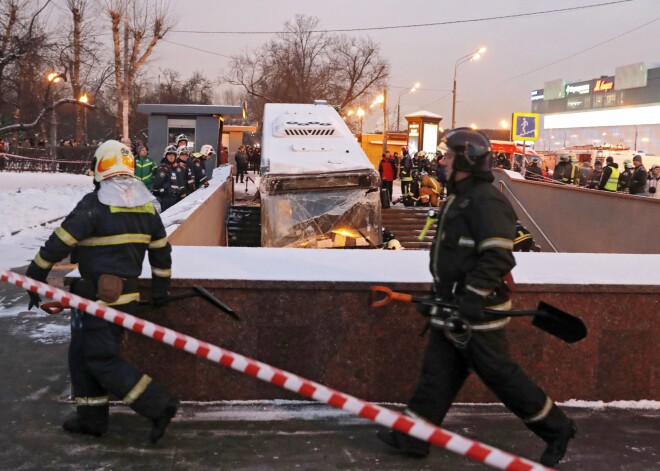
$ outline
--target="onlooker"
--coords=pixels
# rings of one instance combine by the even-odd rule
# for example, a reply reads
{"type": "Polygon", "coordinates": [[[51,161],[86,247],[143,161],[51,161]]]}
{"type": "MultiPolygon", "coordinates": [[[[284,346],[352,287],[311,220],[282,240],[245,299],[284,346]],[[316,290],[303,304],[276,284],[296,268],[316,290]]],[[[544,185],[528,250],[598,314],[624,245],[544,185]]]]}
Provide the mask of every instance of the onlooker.
{"type": "Polygon", "coordinates": [[[618,187],[619,173],[617,165],[614,161],[612,156],[608,156],[606,159],[606,165],[603,169],[599,184],[598,189],[605,191],[616,192],[618,187]]]}
{"type": "Polygon", "coordinates": [[[589,183],[593,175],[593,171],[589,162],[584,162],[582,166],[579,170],[579,186],[586,187],[589,183]]]}
{"type": "Polygon", "coordinates": [[[540,158],[536,156],[531,158],[531,164],[526,169],[525,176],[524,174],[525,179],[530,180],[542,181],[543,179],[542,170],[539,165],[540,163],[540,158]]]}
{"type": "Polygon", "coordinates": [[[642,159],[641,155],[635,155],[633,158],[633,165],[635,169],[631,177],[629,190],[631,195],[648,196],[648,194],[646,191],[646,187],[648,179],[648,174],[642,163],[642,159]]]}
{"type": "Polygon", "coordinates": [[[393,182],[396,178],[396,164],[394,160],[391,156],[389,151],[385,151],[382,155],[382,158],[379,164],[378,170],[381,178],[381,188],[386,189],[388,193],[388,197],[390,202],[392,202],[393,182]]]}
{"type": "Polygon", "coordinates": [[[587,188],[594,189],[598,189],[600,184],[601,179],[603,170],[601,161],[597,160],[594,165],[594,170],[590,178],[587,182],[587,188]]]}
{"type": "Polygon", "coordinates": [[[660,192],[657,191],[660,186],[660,165],[654,164],[651,168],[648,176],[647,189],[648,196],[655,198],[660,198],[660,192]]]}
{"type": "Polygon", "coordinates": [[[246,147],[242,144],[235,155],[236,167],[237,173],[236,178],[236,182],[239,182],[240,177],[240,183],[244,183],[244,176],[247,172],[248,166],[248,158],[246,152],[246,147]]]}
{"type": "Polygon", "coordinates": [[[512,166],[511,167],[511,163],[505,153],[501,152],[497,155],[497,156],[495,160],[494,165],[495,168],[499,168],[507,170],[511,170],[512,166]]]}
{"type": "Polygon", "coordinates": [[[436,179],[440,182],[443,187],[447,184],[446,170],[446,166],[444,163],[444,157],[441,151],[436,151],[436,157],[435,168],[434,170],[436,179]]]}

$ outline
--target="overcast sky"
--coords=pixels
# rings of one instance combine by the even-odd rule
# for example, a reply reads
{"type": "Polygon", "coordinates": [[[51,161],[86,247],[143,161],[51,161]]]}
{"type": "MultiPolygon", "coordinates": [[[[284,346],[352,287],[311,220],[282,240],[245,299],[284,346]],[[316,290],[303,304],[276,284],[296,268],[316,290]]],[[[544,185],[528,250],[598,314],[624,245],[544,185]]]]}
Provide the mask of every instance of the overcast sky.
{"type": "MultiPolygon", "coordinates": [[[[577,10],[514,18],[421,27],[365,31],[345,34],[368,36],[380,44],[382,54],[391,64],[389,106],[396,107],[398,95],[404,88],[420,81],[421,91],[401,96],[401,114],[425,109],[443,116],[445,127],[451,123],[451,92],[454,68],[457,59],[483,46],[488,50],[479,61],[461,64],[458,70],[457,126],[475,124],[482,128],[497,128],[502,119],[509,120],[512,112],[530,110],[530,92],[552,79],[585,80],[613,74],[617,66],[645,62],[648,66],[660,64],[660,0],[633,0],[626,2],[577,10]]],[[[410,1],[378,0],[245,0],[234,2],[211,0],[175,0],[174,5],[181,17],[175,30],[222,31],[281,31],[285,21],[293,19],[297,13],[318,17],[322,29],[366,28],[468,20],[610,3],[613,0],[422,0],[410,1]]],[[[151,66],[155,72],[159,68],[181,68],[180,63],[216,76],[229,64],[227,58],[164,42],[159,45],[151,66]]],[[[196,34],[175,32],[167,36],[167,40],[229,56],[246,49],[254,49],[269,39],[270,35],[196,34]]]]}

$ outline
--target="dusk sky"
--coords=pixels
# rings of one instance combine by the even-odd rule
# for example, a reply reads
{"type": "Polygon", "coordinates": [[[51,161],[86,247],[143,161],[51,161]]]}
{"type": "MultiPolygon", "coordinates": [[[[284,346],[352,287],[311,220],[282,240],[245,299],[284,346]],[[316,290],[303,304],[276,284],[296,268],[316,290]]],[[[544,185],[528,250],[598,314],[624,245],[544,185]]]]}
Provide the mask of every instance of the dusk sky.
{"type": "MultiPolygon", "coordinates": [[[[469,20],[596,5],[601,6],[522,17],[430,26],[350,32],[344,34],[370,37],[381,45],[381,54],[389,60],[391,67],[388,107],[395,109],[400,92],[416,82],[421,82],[421,91],[401,95],[401,115],[423,109],[443,115],[442,125],[449,126],[451,119],[451,93],[454,68],[457,59],[483,46],[488,49],[479,61],[458,66],[458,83],[457,126],[475,124],[481,128],[498,128],[502,119],[509,119],[513,111],[530,111],[530,92],[552,79],[585,80],[613,74],[617,66],[643,62],[649,67],[660,65],[660,2],[656,0],[632,0],[621,2],[602,0],[464,0],[458,1],[420,0],[408,2],[389,0],[342,0],[322,1],[282,0],[245,0],[238,2],[210,0],[177,0],[174,4],[180,16],[176,31],[282,31],[284,22],[299,14],[319,17],[321,29],[374,28],[469,20]]],[[[176,68],[186,75],[181,63],[191,70],[202,70],[215,77],[228,65],[228,56],[256,48],[273,36],[266,34],[199,34],[176,32],[165,37],[169,42],[160,43],[150,66],[154,74],[158,68],[176,68]],[[172,42],[211,51],[216,54],[197,51],[172,42]]],[[[365,119],[365,130],[375,122],[378,112],[373,111],[365,119]]]]}

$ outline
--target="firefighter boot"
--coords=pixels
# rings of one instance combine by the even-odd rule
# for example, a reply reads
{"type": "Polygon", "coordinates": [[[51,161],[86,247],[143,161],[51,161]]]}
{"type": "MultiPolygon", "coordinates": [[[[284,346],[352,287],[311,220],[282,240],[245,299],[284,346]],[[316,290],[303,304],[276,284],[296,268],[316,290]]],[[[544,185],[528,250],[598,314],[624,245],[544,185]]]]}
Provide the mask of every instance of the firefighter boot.
{"type": "Polygon", "coordinates": [[[384,428],[380,428],[377,433],[377,438],[389,446],[397,450],[404,455],[415,458],[425,458],[429,453],[429,444],[403,433],[397,431],[384,428]]]}
{"type": "Polygon", "coordinates": [[[107,405],[103,406],[77,406],[76,416],[66,419],[62,426],[64,430],[70,433],[90,435],[99,437],[107,433],[109,417],[109,409],[107,405]]]}
{"type": "Polygon", "coordinates": [[[152,428],[149,434],[149,439],[152,443],[156,443],[161,438],[162,438],[171,420],[176,414],[179,406],[179,402],[176,399],[172,398],[167,402],[166,406],[160,415],[151,420],[152,424],[152,428]]]}
{"type": "Polygon", "coordinates": [[[527,427],[546,442],[547,446],[540,458],[540,462],[545,466],[555,466],[564,456],[566,452],[569,440],[575,437],[577,430],[576,424],[573,420],[568,418],[560,408],[553,404],[547,415],[540,420],[530,423],[526,423],[527,427]]]}
{"type": "Polygon", "coordinates": [[[547,446],[540,458],[540,463],[544,465],[544,466],[553,467],[563,458],[566,452],[569,440],[575,438],[577,431],[576,423],[572,420],[570,420],[566,427],[562,430],[554,440],[547,442],[547,446]]]}

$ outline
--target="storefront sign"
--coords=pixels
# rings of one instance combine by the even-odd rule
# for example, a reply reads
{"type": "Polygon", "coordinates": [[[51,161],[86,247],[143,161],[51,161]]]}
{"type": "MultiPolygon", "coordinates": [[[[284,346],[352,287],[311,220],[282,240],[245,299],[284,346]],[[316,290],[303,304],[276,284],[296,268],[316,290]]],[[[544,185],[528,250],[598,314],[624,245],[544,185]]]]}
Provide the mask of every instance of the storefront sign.
{"type": "Polygon", "coordinates": [[[538,90],[533,90],[531,93],[531,101],[536,101],[545,99],[544,98],[544,90],[542,89],[536,89],[538,90]]]}
{"type": "Polygon", "coordinates": [[[575,94],[588,94],[590,91],[590,84],[586,83],[588,84],[572,85],[567,85],[565,91],[566,91],[566,95],[575,94]]]}
{"type": "Polygon", "coordinates": [[[614,80],[610,80],[598,79],[594,87],[594,92],[599,91],[608,91],[613,89],[614,87],[614,80]]]}

